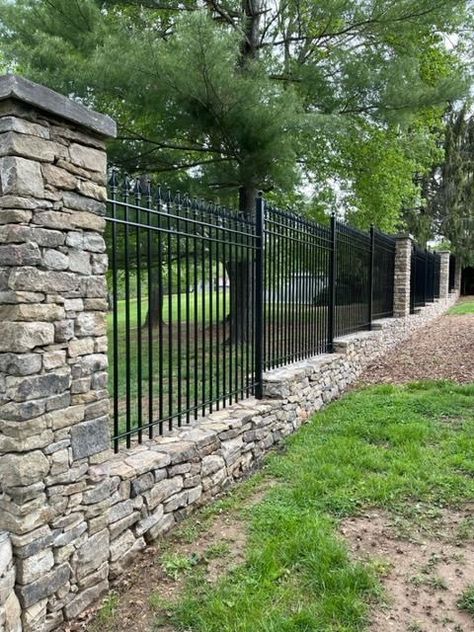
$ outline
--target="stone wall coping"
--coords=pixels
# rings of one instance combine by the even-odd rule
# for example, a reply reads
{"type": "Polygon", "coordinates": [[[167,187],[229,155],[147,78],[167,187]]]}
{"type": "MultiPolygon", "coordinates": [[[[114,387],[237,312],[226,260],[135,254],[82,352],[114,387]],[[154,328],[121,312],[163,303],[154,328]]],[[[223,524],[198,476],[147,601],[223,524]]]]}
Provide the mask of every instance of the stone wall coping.
{"type": "Polygon", "coordinates": [[[115,138],[117,134],[116,123],[112,118],[94,111],[48,88],[16,75],[2,75],[0,79],[0,100],[13,99],[27,104],[76,124],[93,132],[102,137],[115,138]]]}

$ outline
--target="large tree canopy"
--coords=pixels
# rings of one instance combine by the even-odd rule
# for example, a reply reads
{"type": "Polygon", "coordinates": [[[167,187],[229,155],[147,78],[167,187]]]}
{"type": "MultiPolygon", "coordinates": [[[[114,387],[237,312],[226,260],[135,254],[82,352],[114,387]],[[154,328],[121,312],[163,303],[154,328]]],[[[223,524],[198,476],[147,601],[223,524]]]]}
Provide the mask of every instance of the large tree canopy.
{"type": "Polygon", "coordinates": [[[241,188],[241,210],[250,211],[258,187],[281,202],[292,201],[316,216],[336,197],[351,219],[363,227],[373,222],[389,231],[397,226],[402,206],[418,205],[421,189],[415,176],[429,172],[438,151],[442,114],[448,102],[466,91],[467,82],[458,53],[469,23],[469,2],[457,0],[171,0],[0,0],[2,52],[11,68],[113,115],[118,121],[121,136],[111,148],[111,159],[125,170],[153,174],[166,183],[200,192],[203,187],[215,187],[221,196],[233,195],[241,188]]]}

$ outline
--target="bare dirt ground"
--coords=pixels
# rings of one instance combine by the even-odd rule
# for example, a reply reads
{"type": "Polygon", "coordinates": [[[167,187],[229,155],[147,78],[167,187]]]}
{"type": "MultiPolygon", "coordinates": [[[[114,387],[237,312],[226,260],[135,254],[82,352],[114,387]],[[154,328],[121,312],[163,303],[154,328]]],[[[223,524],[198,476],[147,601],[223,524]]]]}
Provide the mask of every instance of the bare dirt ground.
{"type": "Polygon", "coordinates": [[[415,333],[410,339],[388,353],[367,367],[360,379],[358,385],[365,384],[392,383],[405,383],[417,380],[436,379],[448,379],[463,383],[474,382],[474,314],[462,315],[453,315],[445,314],[415,333]]]}
{"type": "MultiPolygon", "coordinates": [[[[474,503],[461,511],[451,510],[429,512],[422,519],[423,525],[418,528],[412,523],[404,529],[396,517],[380,512],[372,512],[344,521],[340,529],[356,558],[370,560],[382,570],[382,580],[387,596],[386,607],[375,609],[372,615],[371,632],[474,632],[474,619],[458,608],[456,603],[463,591],[474,582],[474,503]]],[[[474,382],[474,314],[462,315],[446,314],[413,335],[409,340],[377,360],[365,370],[357,386],[384,383],[397,384],[429,379],[447,379],[462,383],[474,382]]]]}
{"type": "Polygon", "coordinates": [[[266,478],[255,490],[246,495],[236,505],[210,515],[205,511],[188,518],[174,532],[143,551],[128,570],[115,584],[112,591],[102,604],[85,611],[77,620],[67,623],[61,628],[61,632],[167,632],[176,632],[173,628],[160,620],[166,612],[166,603],[177,600],[191,576],[197,581],[215,583],[219,578],[244,561],[247,538],[247,527],[242,514],[261,500],[274,482],[266,478]]]}
{"type": "Polygon", "coordinates": [[[387,604],[375,608],[371,617],[371,632],[473,632],[474,620],[469,614],[459,609],[456,602],[469,585],[474,583],[474,536],[473,505],[460,511],[445,510],[418,525],[412,523],[406,528],[391,515],[378,511],[367,512],[363,516],[349,518],[342,523],[341,530],[355,558],[373,565],[381,575],[387,596],[387,604]]]}

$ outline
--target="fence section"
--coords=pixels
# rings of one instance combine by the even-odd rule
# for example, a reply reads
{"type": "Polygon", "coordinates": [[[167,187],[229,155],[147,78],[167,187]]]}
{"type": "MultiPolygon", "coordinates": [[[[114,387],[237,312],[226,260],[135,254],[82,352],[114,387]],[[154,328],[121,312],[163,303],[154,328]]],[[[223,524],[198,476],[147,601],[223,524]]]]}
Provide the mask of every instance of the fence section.
{"type": "MultiPolygon", "coordinates": [[[[373,320],[393,315],[395,239],[372,229],[369,234],[331,219],[330,228],[266,204],[259,197],[252,219],[211,204],[150,188],[150,183],[139,179],[118,181],[117,172],[112,173],[107,210],[107,241],[110,261],[109,286],[110,389],[113,408],[113,438],[116,451],[123,441],[127,446],[188,423],[214,410],[253,394],[260,397],[263,371],[333,350],[334,337],[370,328],[373,320]]],[[[434,255],[414,248],[414,305],[434,299],[439,272],[434,255]]]]}
{"type": "Polygon", "coordinates": [[[368,234],[340,223],[336,221],[336,281],[335,304],[335,337],[340,336],[363,329],[368,329],[370,324],[371,276],[371,262],[372,258],[371,239],[368,234]]]}
{"type": "Polygon", "coordinates": [[[330,299],[330,276],[331,254],[333,247],[330,230],[316,223],[286,212],[267,206],[265,210],[264,255],[265,268],[264,279],[264,321],[265,325],[264,348],[264,367],[269,369],[287,364],[311,356],[329,351],[330,342],[328,324],[328,314],[330,299]]]}
{"type": "Polygon", "coordinates": [[[411,259],[411,281],[410,310],[412,314],[418,308],[426,305],[427,302],[433,302],[440,294],[440,256],[436,253],[432,253],[413,244],[411,259]]]}
{"type": "Polygon", "coordinates": [[[456,258],[454,255],[450,254],[449,263],[449,290],[450,292],[454,290],[455,289],[456,277],[456,258]]]}
{"type": "Polygon", "coordinates": [[[396,239],[373,229],[373,288],[372,299],[373,303],[371,320],[376,320],[393,316],[394,292],[395,259],[396,239]]]}
{"type": "Polygon", "coordinates": [[[129,447],[131,442],[165,432],[251,393],[254,387],[255,334],[253,324],[253,307],[255,303],[255,261],[256,247],[255,224],[218,207],[152,190],[148,183],[126,180],[119,184],[114,173],[111,182],[107,216],[108,241],[110,262],[111,313],[109,317],[110,357],[115,449],[123,438],[129,447]]]}

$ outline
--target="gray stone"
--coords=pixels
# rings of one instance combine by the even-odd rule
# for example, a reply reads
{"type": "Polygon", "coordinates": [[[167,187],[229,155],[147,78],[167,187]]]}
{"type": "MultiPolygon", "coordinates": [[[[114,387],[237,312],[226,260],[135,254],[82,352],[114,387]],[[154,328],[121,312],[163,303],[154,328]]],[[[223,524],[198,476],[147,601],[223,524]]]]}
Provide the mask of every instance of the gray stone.
{"type": "Polygon", "coordinates": [[[100,312],[82,312],[77,316],[75,328],[75,332],[77,336],[101,336],[106,334],[106,319],[104,313],[100,312]]]}
{"type": "Polygon", "coordinates": [[[66,270],[69,266],[69,257],[63,253],[57,250],[53,249],[49,249],[44,251],[43,256],[43,265],[53,270],[66,270]]]}
{"type": "Polygon", "coordinates": [[[0,245],[0,264],[6,266],[22,266],[37,265],[41,260],[41,256],[38,245],[30,242],[25,244],[18,244],[0,245]]]}
{"type": "Polygon", "coordinates": [[[87,539],[78,549],[74,556],[74,560],[76,568],[77,577],[84,577],[101,566],[108,558],[109,554],[109,531],[106,529],[87,539]]]}
{"type": "Polygon", "coordinates": [[[66,605],[64,609],[67,619],[72,619],[76,617],[88,607],[107,593],[109,586],[108,579],[101,582],[80,592],[66,605]]]}
{"type": "Polygon", "coordinates": [[[7,568],[12,562],[12,549],[10,539],[6,532],[0,532],[0,577],[6,573],[7,568]]]}
{"type": "Polygon", "coordinates": [[[69,151],[71,162],[76,165],[83,168],[101,173],[105,173],[106,169],[106,152],[96,149],[75,143],[70,146],[69,151]]]}
{"type": "Polygon", "coordinates": [[[179,492],[183,487],[183,479],[181,476],[177,476],[172,479],[166,479],[158,483],[150,490],[144,494],[146,502],[150,509],[154,509],[159,504],[168,499],[173,495],[179,492]]]}
{"type": "Polygon", "coordinates": [[[155,480],[153,473],[149,472],[143,475],[132,481],[131,486],[131,496],[134,497],[138,496],[152,487],[154,486],[155,480]]]}
{"type": "Polygon", "coordinates": [[[9,375],[16,375],[21,376],[34,374],[40,371],[42,364],[42,357],[40,354],[32,353],[21,354],[5,353],[0,355],[0,372],[3,372],[9,375]]]}
{"type": "Polygon", "coordinates": [[[71,431],[71,443],[74,460],[82,459],[107,449],[109,446],[109,435],[108,418],[104,417],[98,419],[81,423],[74,426],[71,431]]]}
{"type": "Polygon", "coordinates": [[[44,194],[43,180],[39,163],[31,160],[14,156],[7,156],[0,159],[0,194],[6,195],[8,194],[37,197],[42,198],[44,194]]]}
{"type": "Polygon", "coordinates": [[[45,87],[18,76],[12,75],[6,75],[0,78],[0,101],[6,99],[13,99],[31,105],[35,108],[42,110],[55,116],[72,122],[102,137],[116,137],[116,124],[111,118],[88,109],[82,105],[45,87]]]}
{"type": "Polygon", "coordinates": [[[7,393],[11,400],[18,402],[45,397],[50,397],[53,395],[62,393],[67,390],[70,384],[70,377],[69,368],[61,370],[52,371],[48,373],[34,376],[12,377],[7,377],[7,393]]]}
{"type": "Polygon", "coordinates": [[[138,522],[135,528],[135,533],[138,538],[143,535],[158,524],[162,519],[164,514],[164,510],[163,505],[159,505],[152,513],[138,522]]]}
{"type": "Polygon", "coordinates": [[[29,135],[36,136],[46,139],[50,139],[49,128],[14,116],[5,116],[0,119],[0,132],[13,131],[29,135]]]}
{"type": "Polygon", "coordinates": [[[22,632],[21,613],[21,608],[17,597],[14,591],[12,591],[4,604],[5,619],[4,628],[4,632],[22,632]]]}
{"type": "Polygon", "coordinates": [[[29,267],[23,267],[18,269],[14,269],[10,276],[9,285],[12,290],[35,291],[57,294],[55,293],[77,292],[80,288],[80,277],[74,273],[59,271],[44,271],[29,267]]]}
{"type": "Polygon", "coordinates": [[[23,353],[40,346],[51,344],[54,340],[54,326],[49,323],[30,323],[4,322],[2,325],[2,334],[0,337],[0,352],[12,352],[23,353]]]}
{"type": "Polygon", "coordinates": [[[4,488],[20,486],[27,486],[43,479],[49,471],[49,461],[42,452],[38,450],[25,454],[7,454],[1,457],[0,462],[0,469],[2,484],[4,488]]]}
{"type": "Polygon", "coordinates": [[[102,202],[92,198],[73,192],[65,192],[63,195],[63,201],[66,208],[78,211],[86,212],[92,214],[103,215],[105,212],[105,204],[102,202]]]}
{"type": "Polygon", "coordinates": [[[16,566],[17,570],[17,582],[24,585],[35,581],[50,570],[54,565],[54,557],[51,549],[46,549],[24,559],[18,561],[16,566]]]}
{"type": "Polygon", "coordinates": [[[64,584],[69,580],[70,574],[70,567],[66,564],[57,567],[34,582],[27,585],[18,587],[17,592],[20,602],[24,609],[53,594],[64,584]]]}
{"type": "Polygon", "coordinates": [[[0,243],[19,243],[32,242],[37,244],[42,247],[54,248],[64,244],[65,240],[65,235],[58,231],[45,229],[40,227],[36,227],[19,225],[6,225],[0,227],[0,243]]]}

